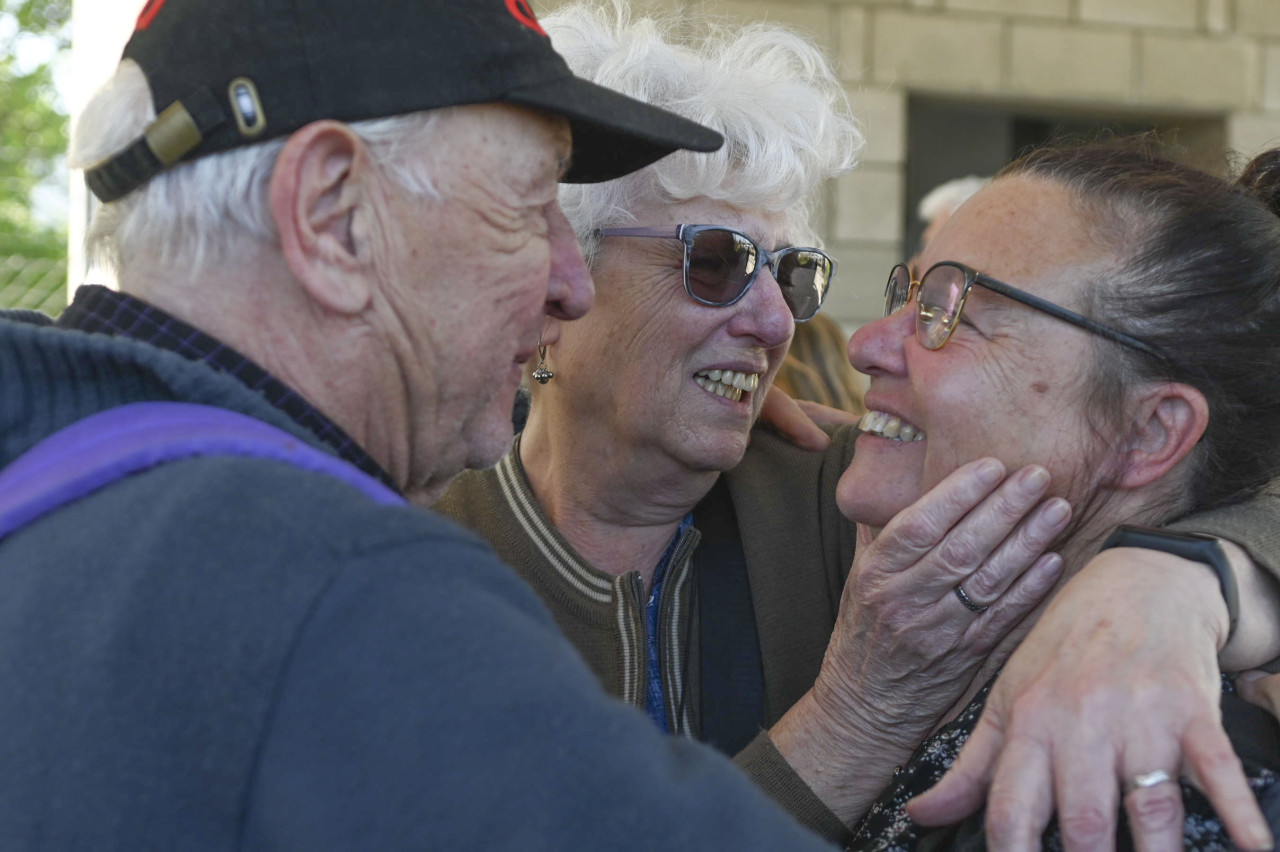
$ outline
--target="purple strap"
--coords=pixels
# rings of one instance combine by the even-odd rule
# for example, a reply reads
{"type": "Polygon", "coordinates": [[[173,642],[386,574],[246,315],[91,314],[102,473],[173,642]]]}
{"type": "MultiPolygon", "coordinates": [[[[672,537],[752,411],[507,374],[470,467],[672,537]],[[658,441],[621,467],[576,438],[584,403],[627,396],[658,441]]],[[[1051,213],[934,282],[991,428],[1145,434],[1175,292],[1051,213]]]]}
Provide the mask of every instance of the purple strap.
{"type": "Polygon", "coordinates": [[[302,469],[325,474],[351,485],[381,505],[404,505],[405,498],[352,465],[260,420],[221,408],[185,403],[152,402],[120,406],[83,419],[47,437],[0,471],[0,539],[47,514],[127,476],[172,461],[201,456],[238,456],[264,458],[288,463],[302,469]]]}

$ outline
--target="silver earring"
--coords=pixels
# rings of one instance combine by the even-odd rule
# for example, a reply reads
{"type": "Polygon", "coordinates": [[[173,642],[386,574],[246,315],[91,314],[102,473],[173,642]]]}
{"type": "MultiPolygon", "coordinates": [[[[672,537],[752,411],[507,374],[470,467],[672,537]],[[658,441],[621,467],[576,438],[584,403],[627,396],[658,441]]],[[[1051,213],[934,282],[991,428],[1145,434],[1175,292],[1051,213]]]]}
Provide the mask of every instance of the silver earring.
{"type": "Polygon", "coordinates": [[[547,347],[540,345],[538,348],[540,359],[539,363],[532,375],[535,380],[541,384],[545,385],[556,375],[546,367],[546,357],[547,347]]]}

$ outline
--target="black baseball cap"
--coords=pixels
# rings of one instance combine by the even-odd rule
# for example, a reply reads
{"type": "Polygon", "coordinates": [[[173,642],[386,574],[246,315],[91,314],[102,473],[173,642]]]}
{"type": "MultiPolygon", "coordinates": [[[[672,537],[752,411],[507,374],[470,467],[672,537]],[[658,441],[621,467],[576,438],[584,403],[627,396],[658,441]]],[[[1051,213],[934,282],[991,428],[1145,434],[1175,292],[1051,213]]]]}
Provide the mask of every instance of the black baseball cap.
{"type": "Polygon", "coordinates": [[[321,118],[352,122],[456,105],[502,102],[534,108],[568,118],[573,136],[573,161],[564,181],[585,184],[623,176],[679,149],[713,151],[724,142],[720,134],[694,122],[574,76],[542,30],[527,0],[148,0],[122,56],[136,61],[149,81],[158,117],[142,136],[122,152],[85,172],[89,188],[104,202],[120,198],[160,172],[180,162],[285,135],[321,118]]]}

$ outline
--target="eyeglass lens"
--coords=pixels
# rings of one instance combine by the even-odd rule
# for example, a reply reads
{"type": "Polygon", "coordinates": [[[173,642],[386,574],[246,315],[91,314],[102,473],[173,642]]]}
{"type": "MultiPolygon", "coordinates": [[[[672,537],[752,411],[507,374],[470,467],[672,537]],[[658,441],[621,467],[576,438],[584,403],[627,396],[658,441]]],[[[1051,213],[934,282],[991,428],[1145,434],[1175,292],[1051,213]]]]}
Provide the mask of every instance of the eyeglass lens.
{"type": "MultiPolygon", "coordinates": [[[[965,291],[966,278],[963,269],[948,265],[939,265],[931,268],[920,283],[917,295],[916,334],[921,345],[932,350],[940,348],[947,340],[957,320],[961,301],[965,291]]],[[[886,290],[886,316],[898,311],[910,298],[911,277],[907,267],[900,265],[893,269],[886,290]]]]}
{"type": "Polygon", "coordinates": [[[921,282],[919,298],[920,308],[917,318],[917,335],[922,345],[928,349],[938,349],[945,343],[957,320],[962,297],[965,291],[966,277],[963,270],[948,264],[932,267],[921,282]]]}
{"type": "Polygon", "coordinates": [[[906,266],[900,264],[893,267],[886,287],[884,316],[890,316],[908,302],[911,282],[911,276],[906,266]]]}
{"type": "MultiPolygon", "coordinates": [[[[707,229],[694,234],[689,251],[688,281],[691,292],[699,299],[712,304],[722,305],[731,303],[740,297],[757,272],[760,258],[756,244],[741,234],[725,229],[707,229]]],[[[818,251],[799,248],[787,248],[774,255],[774,275],[782,291],[784,299],[796,320],[810,319],[820,307],[830,283],[832,264],[830,258],[818,251]]]]}
{"type": "Polygon", "coordinates": [[[690,288],[697,298],[715,304],[728,304],[741,294],[755,271],[757,256],[754,244],[740,235],[728,230],[703,230],[694,235],[689,251],[688,279],[690,288]]]}

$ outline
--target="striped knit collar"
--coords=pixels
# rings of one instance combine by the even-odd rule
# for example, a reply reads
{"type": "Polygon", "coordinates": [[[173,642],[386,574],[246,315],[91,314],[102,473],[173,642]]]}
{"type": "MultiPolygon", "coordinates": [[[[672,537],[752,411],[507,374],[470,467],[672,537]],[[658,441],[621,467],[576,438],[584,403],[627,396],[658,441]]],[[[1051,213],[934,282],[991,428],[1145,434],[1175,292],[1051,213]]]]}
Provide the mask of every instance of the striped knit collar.
{"type": "MultiPolygon", "coordinates": [[[[517,434],[510,449],[494,470],[501,492],[517,523],[553,571],[559,588],[580,605],[579,610],[586,618],[611,620],[618,638],[618,695],[629,703],[643,707],[647,663],[644,615],[645,603],[640,591],[638,577],[633,573],[615,577],[604,572],[584,560],[545,514],[528,481],[519,456],[520,438],[517,434]]],[[[692,557],[700,540],[700,533],[691,525],[682,525],[671,546],[663,596],[667,601],[655,639],[661,646],[663,688],[673,730],[683,734],[691,730],[690,709],[686,706],[676,719],[685,682],[684,625],[691,616],[687,609],[692,557]]]]}
{"type": "Polygon", "coordinates": [[[612,588],[615,578],[591,565],[567,542],[544,512],[530,486],[519,457],[520,435],[517,435],[509,451],[498,464],[495,471],[503,495],[520,526],[547,562],[568,587],[590,602],[601,605],[610,603],[613,596],[612,588]]]}

